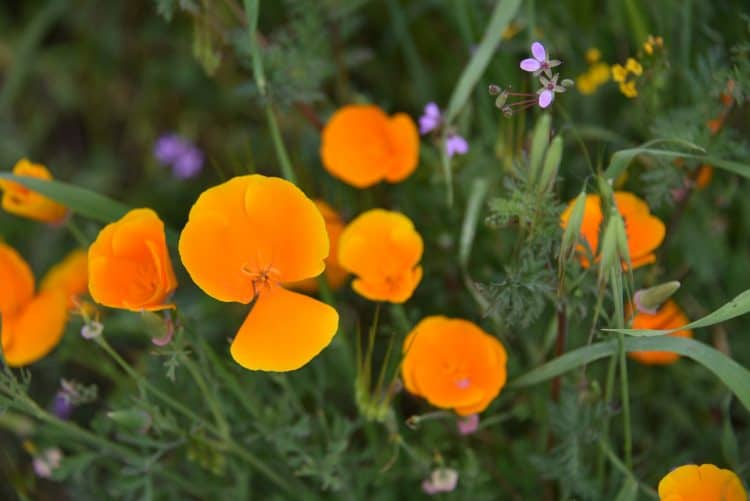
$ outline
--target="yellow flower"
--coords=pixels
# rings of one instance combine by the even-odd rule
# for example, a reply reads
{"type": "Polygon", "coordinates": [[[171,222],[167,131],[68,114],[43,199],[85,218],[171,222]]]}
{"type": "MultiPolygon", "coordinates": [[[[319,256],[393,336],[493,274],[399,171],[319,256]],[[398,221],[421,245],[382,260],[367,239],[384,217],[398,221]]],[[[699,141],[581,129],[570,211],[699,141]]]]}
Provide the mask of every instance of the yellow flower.
{"type": "Polygon", "coordinates": [[[412,221],[403,214],[379,209],[373,209],[360,215],[346,227],[341,235],[339,243],[339,261],[342,267],[357,276],[352,284],[353,289],[362,296],[373,301],[389,301],[395,303],[403,303],[409,299],[422,278],[422,268],[419,264],[423,250],[423,242],[421,236],[415,231],[412,221]]]}
{"type": "Polygon", "coordinates": [[[633,58],[628,58],[626,62],[626,67],[625,65],[627,71],[634,74],[634,75],[639,76],[643,73],[643,69],[641,64],[637,60],[633,58]]]}
{"type": "Polygon", "coordinates": [[[624,82],[627,76],[627,71],[621,64],[616,64],[611,67],[612,77],[614,81],[620,83],[624,82]]]}
{"type": "MultiPolygon", "coordinates": [[[[2,207],[9,213],[48,223],[56,223],[64,219],[67,213],[66,207],[14,181],[0,180],[0,188],[3,192],[2,201],[2,207]]],[[[52,175],[43,165],[35,164],[24,158],[18,161],[11,172],[17,176],[49,180],[53,179],[52,175]]]]}
{"type": "Polygon", "coordinates": [[[639,94],[635,86],[635,83],[632,79],[631,81],[620,83],[619,88],[622,94],[629,98],[634,98],[639,94]]]}
{"type": "Polygon", "coordinates": [[[663,41],[662,37],[654,37],[653,35],[649,35],[647,41],[643,45],[644,51],[649,55],[653,54],[655,48],[663,48],[663,41]]]}
{"type": "Polygon", "coordinates": [[[601,56],[601,53],[599,49],[595,48],[590,48],[586,51],[585,56],[586,60],[589,64],[593,64],[600,60],[601,56]]]}
{"type": "Polygon", "coordinates": [[[658,490],[660,501],[747,501],[747,495],[738,476],[732,471],[719,468],[711,464],[696,465],[692,464],[678,467],[663,477],[659,483],[658,490]]]}
{"type": "Polygon", "coordinates": [[[592,94],[603,84],[609,81],[610,77],[610,68],[608,64],[603,62],[599,62],[592,65],[587,72],[578,77],[576,81],[576,86],[581,94],[588,95],[592,94]]]}

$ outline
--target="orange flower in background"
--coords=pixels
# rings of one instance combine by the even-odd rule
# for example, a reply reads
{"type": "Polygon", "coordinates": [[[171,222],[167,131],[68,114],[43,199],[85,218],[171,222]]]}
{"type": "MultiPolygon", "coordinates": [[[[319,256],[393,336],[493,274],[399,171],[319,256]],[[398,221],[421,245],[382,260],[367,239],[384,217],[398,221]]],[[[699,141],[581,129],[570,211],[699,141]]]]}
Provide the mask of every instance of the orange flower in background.
{"type": "Polygon", "coordinates": [[[88,250],[88,261],[89,291],[94,301],[106,306],[134,311],[153,311],[174,307],[167,300],[177,285],[166,244],[164,225],[157,214],[151,209],[143,208],[131,210],[119,220],[104,227],[88,250]]]}
{"type": "Polygon", "coordinates": [[[62,261],[50,269],[43,279],[40,288],[42,291],[51,290],[59,290],[63,292],[68,299],[70,307],[75,307],[78,297],[88,291],[88,260],[87,251],[80,249],[76,249],[68,254],[62,261]]]}
{"type": "Polygon", "coordinates": [[[409,392],[424,398],[432,405],[445,409],[453,409],[458,415],[468,415],[482,412],[500,392],[505,383],[507,354],[502,344],[495,338],[467,320],[449,318],[442,316],[431,316],[422,320],[407,336],[403,345],[404,356],[401,369],[405,387],[409,392]]]}
{"type": "MultiPolygon", "coordinates": [[[[637,313],[633,319],[632,324],[633,329],[665,330],[678,328],[689,323],[689,320],[673,300],[669,300],[654,314],[650,314],[642,311],[637,313]]],[[[677,353],[658,351],[637,351],[635,352],[630,352],[629,356],[641,363],[651,365],[665,365],[673,363],[681,357],[677,353]]],[[[669,334],[670,336],[692,338],[693,334],[691,330],[682,330],[669,334]]]]}
{"type": "Polygon", "coordinates": [[[403,214],[379,209],[374,209],[361,214],[344,229],[339,242],[339,262],[343,268],[356,275],[352,285],[353,289],[362,296],[372,301],[389,301],[395,303],[402,303],[409,299],[421,280],[423,271],[419,264],[423,251],[423,242],[421,236],[416,231],[411,220],[403,214]]]}
{"type": "Polygon", "coordinates": [[[29,364],[45,356],[58,344],[63,334],[67,316],[67,309],[64,293],[55,290],[43,291],[34,297],[34,278],[30,268],[23,258],[12,248],[0,241],[0,316],[2,316],[2,329],[0,333],[3,355],[9,366],[15,367],[29,364]]]}
{"type": "Polygon", "coordinates": [[[24,305],[30,301],[34,293],[34,276],[28,264],[18,253],[15,249],[0,241],[0,315],[5,318],[18,312],[24,305]]]}
{"type": "Polygon", "coordinates": [[[349,105],[341,108],[331,117],[322,132],[321,157],[324,166],[332,175],[357,188],[366,188],[384,180],[393,183],[404,181],[417,167],[419,151],[419,138],[416,126],[412,118],[402,112],[389,117],[379,107],[372,105],[349,105]]]}
{"type": "Polygon", "coordinates": [[[711,165],[703,164],[699,167],[695,180],[695,184],[696,188],[700,190],[705,188],[711,181],[714,173],[714,169],[711,165]]]}
{"type": "Polygon", "coordinates": [[[730,470],[719,468],[711,464],[696,465],[690,464],[676,468],[662,478],[658,486],[659,501],[747,501],[748,496],[738,476],[730,470]]]}
{"type": "MultiPolygon", "coordinates": [[[[27,188],[19,183],[6,180],[0,180],[0,188],[3,192],[2,203],[3,209],[10,213],[47,223],[58,223],[67,216],[67,208],[51,199],[27,188]]],[[[53,179],[52,175],[43,165],[35,164],[24,158],[18,161],[11,172],[15,175],[46,180],[53,179]]]]}
{"type": "MultiPolygon", "coordinates": [[[[329,255],[325,260],[325,276],[329,286],[333,289],[337,289],[342,286],[348,276],[348,272],[341,267],[338,260],[338,242],[345,225],[338,213],[322,200],[313,200],[324,219],[327,234],[329,239],[330,245],[329,255]]],[[[293,288],[310,293],[315,293],[318,289],[318,282],[316,278],[310,278],[293,284],[293,288]]]]}
{"type": "Polygon", "coordinates": [[[338,328],[338,313],[330,306],[307,296],[287,290],[282,285],[317,276],[324,271],[324,261],[329,252],[329,242],[323,217],[312,201],[293,184],[282,179],[257,175],[238,176],[203,192],[193,206],[179,240],[179,250],[182,261],[194,282],[207,294],[221,301],[247,303],[255,300],[252,308],[236,335],[230,349],[233,358],[243,367],[254,370],[287,371],[298,369],[307,363],[330,343],[338,328]]]}
{"type": "MultiPolygon", "coordinates": [[[[619,191],[614,193],[614,199],[618,209],[622,216],[625,224],[630,256],[633,269],[655,262],[655,255],[653,251],[661,245],[665,235],[665,227],[663,222],[651,214],[648,205],[641,199],[632,193],[619,191]]],[[[597,256],[600,231],[600,227],[603,221],[600,195],[586,195],[584,214],[581,229],[581,235],[586,241],[592,253],[597,256]]],[[[568,223],[575,200],[572,200],[561,215],[561,225],[564,229],[568,223]]],[[[586,267],[590,265],[585,248],[582,244],[579,248],[579,255],[582,266],[586,267]]]]}

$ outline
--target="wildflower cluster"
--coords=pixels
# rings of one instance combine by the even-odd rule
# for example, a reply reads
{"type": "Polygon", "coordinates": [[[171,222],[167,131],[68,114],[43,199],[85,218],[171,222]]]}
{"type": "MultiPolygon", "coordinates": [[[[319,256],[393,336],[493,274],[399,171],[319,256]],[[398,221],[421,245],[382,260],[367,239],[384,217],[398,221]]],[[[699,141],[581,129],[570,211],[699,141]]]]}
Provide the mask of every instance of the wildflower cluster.
{"type": "Polygon", "coordinates": [[[589,66],[588,70],[584,73],[580,75],[575,79],[576,87],[581,94],[586,95],[594,94],[598,88],[610,80],[610,65],[601,60],[601,52],[595,48],[591,48],[586,51],[585,58],[589,66]]]}

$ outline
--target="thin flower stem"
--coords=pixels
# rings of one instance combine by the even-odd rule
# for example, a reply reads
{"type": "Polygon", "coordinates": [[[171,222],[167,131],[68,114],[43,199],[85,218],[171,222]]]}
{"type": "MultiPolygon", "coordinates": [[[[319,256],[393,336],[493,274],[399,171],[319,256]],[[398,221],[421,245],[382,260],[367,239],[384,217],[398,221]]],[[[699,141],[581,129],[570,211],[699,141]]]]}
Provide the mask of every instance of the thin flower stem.
{"type": "MultiPolygon", "coordinates": [[[[624,346],[624,334],[618,333],[618,355],[620,370],[621,396],[623,408],[624,443],[623,446],[625,459],[625,463],[629,469],[632,468],[632,444],[629,399],[629,390],[627,372],[627,361],[624,346]]],[[[623,291],[622,274],[621,270],[617,269],[612,272],[612,290],[615,306],[615,326],[618,328],[624,328],[625,315],[623,303],[623,291]]]]}
{"type": "Polygon", "coordinates": [[[266,115],[270,131],[277,157],[280,163],[282,174],[286,180],[296,184],[296,177],[279,129],[274,111],[271,102],[267,100],[265,107],[266,115]]]}
{"type": "Polygon", "coordinates": [[[181,358],[184,365],[195,381],[203,395],[213,415],[219,435],[223,440],[231,440],[231,435],[230,428],[222,411],[219,403],[216,397],[215,393],[211,392],[207,384],[195,362],[187,356],[181,358]]]}
{"type": "Polygon", "coordinates": [[[397,325],[404,335],[411,331],[412,327],[405,310],[403,304],[391,304],[391,310],[392,316],[397,325]]]}
{"type": "MultiPolygon", "coordinates": [[[[620,460],[604,440],[600,440],[599,445],[600,449],[618,470],[626,476],[634,477],[631,470],[620,460]]],[[[651,498],[658,500],[659,498],[658,493],[652,488],[646,484],[639,482],[637,482],[640,489],[651,498]]]]}
{"type": "Polygon", "coordinates": [[[87,249],[90,245],[90,241],[76,223],[75,223],[73,214],[71,214],[66,223],[66,227],[80,247],[87,249]]]}
{"type": "Polygon", "coordinates": [[[97,344],[114,359],[117,364],[140,386],[147,390],[174,409],[193,421],[207,427],[208,423],[202,418],[185,406],[154,386],[144,378],[123,359],[109,344],[102,334],[94,339],[97,344]]]}

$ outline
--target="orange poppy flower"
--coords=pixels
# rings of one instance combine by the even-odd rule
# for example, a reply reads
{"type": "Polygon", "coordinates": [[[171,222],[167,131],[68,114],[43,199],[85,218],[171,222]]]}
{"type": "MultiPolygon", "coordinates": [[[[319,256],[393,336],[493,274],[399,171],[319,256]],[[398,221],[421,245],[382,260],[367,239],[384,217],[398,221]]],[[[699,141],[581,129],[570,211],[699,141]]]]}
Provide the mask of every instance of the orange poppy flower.
{"type": "Polygon", "coordinates": [[[64,294],[56,291],[42,292],[34,297],[34,278],[30,268],[23,258],[12,248],[0,241],[0,314],[2,318],[2,328],[0,335],[3,355],[9,365],[14,367],[28,364],[42,358],[57,345],[64,331],[67,314],[64,294]]]}
{"type": "Polygon", "coordinates": [[[374,209],[361,214],[344,229],[339,242],[339,261],[342,267],[357,276],[352,284],[353,289],[362,296],[372,301],[389,301],[395,303],[402,303],[409,299],[422,278],[423,269],[419,264],[423,251],[423,242],[421,236],[415,231],[412,221],[403,214],[379,209],[374,209]]]}
{"type": "Polygon", "coordinates": [[[332,307],[302,294],[290,291],[281,286],[319,275],[324,269],[324,259],[328,256],[329,242],[323,218],[313,202],[291,183],[282,179],[257,175],[238,176],[203,192],[193,206],[179,240],[179,251],[182,261],[193,280],[205,293],[221,301],[247,303],[255,300],[252,308],[236,335],[230,350],[234,360],[249,370],[288,371],[302,367],[329,344],[338,329],[338,314],[332,307]]]}
{"type": "Polygon", "coordinates": [[[89,291],[94,301],[106,306],[134,311],[153,311],[174,307],[166,301],[177,285],[166,244],[164,224],[152,209],[142,208],[130,211],[118,221],[109,224],[103,228],[88,250],[89,291]]]}
{"type": "Polygon", "coordinates": [[[483,412],[505,385],[507,354],[502,344],[495,338],[467,320],[449,318],[442,316],[431,316],[422,320],[407,336],[403,345],[404,355],[401,370],[405,387],[409,392],[424,398],[431,404],[439,408],[452,409],[459,415],[467,415],[483,412]]]}
{"type": "Polygon", "coordinates": [[[48,271],[42,281],[39,289],[43,291],[52,290],[61,290],[69,300],[69,307],[76,306],[77,298],[88,290],[88,260],[87,251],[80,249],[76,249],[68,254],[63,260],[48,271]]]}
{"type": "Polygon", "coordinates": [[[30,301],[34,293],[34,276],[29,266],[23,258],[19,255],[15,249],[0,241],[0,314],[4,319],[20,310],[24,305],[30,301]]]}
{"type": "MultiPolygon", "coordinates": [[[[330,247],[329,255],[325,260],[325,276],[329,286],[333,289],[337,289],[342,286],[348,276],[348,272],[341,267],[338,260],[338,244],[340,236],[344,228],[344,224],[338,213],[322,200],[313,200],[324,219],[327,234],[329,239],[330,247]]],[[[318,282],[316,278],[310,278],[293,284],[295,289],[310,293],[315,293],[318,289],[318,282]]]]}
{"type": "MultiPolygon", "coordinates": [[[[67,208],[51,199],[27,188],[19,183],[6,180],[0,180],[0,188],[3,192],[2,206],[7,212],[43,222],[52,223],[60,222],[67,214],[67,208]]],[[[35,164],[24,158],[18,161],[12,171],[14,175],[47,180],[53,179],[52,175],[43,165],[35,164]]]]}
{"type": "Polygon", "coordinates": [[[696,465],[690,464],[676,468],[662,478],[658,486],[658,493],[661,501],[747,501],[748,496],[738,476],[730,470],[719,468],[711,464],[696,465]]]}
{"type": "MultiPolygon", "coordinates": [[[[677,328],[689,323],[689,320],[673,300],[668,300],[655,314],[651,314],[644,312],[638,312],[633,319],[632,324],[632,329],[642,329],[665,330],[677,328]]],[[[663,365],[670,364],[678,360],[680,356],[676,353],[671,352],[653,351],[638,351],[629,353],[630,357],[644,364],[655,365],[663,365]]],[[[693,334],[691,330],[682,330],[669,334],[670,336],[692,338],[693,334]]]]}
{"type": "Polygon", "coordinates": [[[17,367],[29,364],[42,358],[50,352],[59,342],[62,337],[67,319],[67,301],[65,295],[60,291],[42,291],[28,302],[15,315],[3,316],[2,329],[2,344],[3,354],[9,366],[17,367]]]}
{"type": "MultiPolygon", "coordinates": [[[[633,269],[655,262],[654,250],[661,245],[665,235],[665,226],[661,220],[651,214],[647,203],[630,192],[614,192],[615,203],[622,216],[625,223],[629,252],[633,269]]],[[[584,213],[580,232],[592,252],[597,256],[601,224],[603,220],[600,196],[591,194],[586,196],[584,213]]],[[[561,225],[564,229],[568,223],[575,200],[572,200],[561,215],[561,225]]],[[[582,266],[586,267],[590,266],[585,249],[582,244],[579,248],[579,256],[582,266]]]]}
{"type": "Polygon", "coordinates": [[[393,183],[399,182],[407,178],[417,167],[419,151],[419,135],[415,124],[411,117],[403,113],[398,113],[389,118],[379,107],[372,105],[348,105],[338,110],[327,123],[322,133],[321,156],[324,167],[334,176],[349,184],[358,188],[366,188],[384,180],[393,183]]]}

